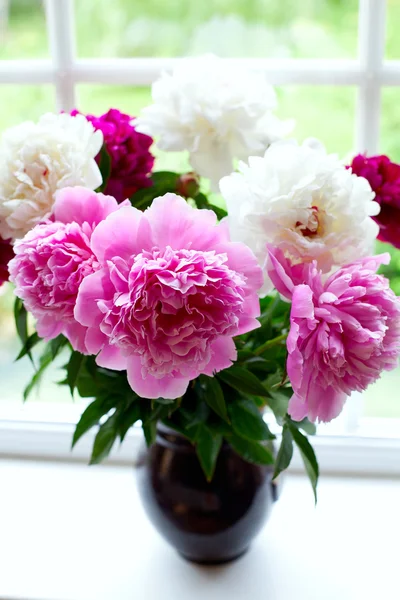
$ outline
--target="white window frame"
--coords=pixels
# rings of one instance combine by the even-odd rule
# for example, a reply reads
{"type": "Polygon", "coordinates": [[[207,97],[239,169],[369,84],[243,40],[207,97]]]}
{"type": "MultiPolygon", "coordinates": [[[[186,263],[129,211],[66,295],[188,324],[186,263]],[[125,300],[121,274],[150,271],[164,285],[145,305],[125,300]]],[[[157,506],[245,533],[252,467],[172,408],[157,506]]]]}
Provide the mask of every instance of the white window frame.
{"type": "MultiPolygon", "coordinates": [[[[386,33],[386,0],[359,0],[358,45],[358,58],[352,59],[329,60],[325,59],[226,59],[227,63],[239,63],[264,72],[272,85],[307,85],[352,86],[357,88],[357,102],[354,150],[376,154],[379,148],[382,87],[400,86],[400,61],[384,59],[386,33]]],[[[48,60],[0,60],[0,84],[52,84],[56,91],[56,109],[68,111],[76,107],[76,85],[81,83],[143,86],[152,84],[162,71],[170,68],[180,60],[151,58],[83,59],[76,56],[76,34],[73,0],[45,0],[45,5],[50,55],[48,60]]],[[[400,474],[400,442],[399,435],[387,434],[382,420],[364,420],[361,428],[362,399],[352,398],[341,418],[326,430],[326,434],[315,439],[320,462],[325,471],[400,474]],[[381,430],[376,434],[378,421],[381,430]]],[[[39,405],[33,402],[31,407],[0,407],[0,455],[48,457],[70,460],[87,460],[93,435],[87,435],[74,452],[70,454],[70,442],[74,425],[79,417],[79,407],[39,405]]],[[[137,449],[138,431],[135,427],[128,437],[128,443],[118,452],[113,454],[112,461],[120,462],[131,461],[133,449],[137,449]]],[[[392,431],[400,432],[400,418],[397,428],[391,427],[392,431]]]]}

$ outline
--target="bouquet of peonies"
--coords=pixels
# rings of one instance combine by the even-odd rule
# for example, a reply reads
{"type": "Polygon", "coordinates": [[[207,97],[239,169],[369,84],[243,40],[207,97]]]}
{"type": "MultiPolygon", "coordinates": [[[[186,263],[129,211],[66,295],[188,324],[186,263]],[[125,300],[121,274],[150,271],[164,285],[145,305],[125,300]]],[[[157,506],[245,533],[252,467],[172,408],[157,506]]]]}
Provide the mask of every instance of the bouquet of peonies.
{"type": "Polygon", "coordinates": [[[114,109],[99,118],[78,113],[47,114],[36,123],[26,122],[3,133],[0,151],[0,275],[15,284],[15,321],[23,346],[20,357],[41,346],[40,359],[25,398],[60,351],[69,352],[63,383],[91,401],[76,427],[73,444],[92,427],[98,425],[91,462],[100,462],[135,422],[140,421],[148,444],[154,442],[158,420],[185,435],[194,445],[206,477],[211,480],[223,440],[248,461],[275,466],[274,477],[290,464],[294,444],[298,446],[315,491],[319,468],[307,435],[315,432],[315,421],[329,421],[338,416],[353,390],[362,391],[385,370],[395,369],[400,351],[400,302],[377,269],[389,261],[389,254],[373,255],[376,236],[399,246],[400,168],[385,157],[357,156],[348,168],[314,139],[301,144],[283,139],[292,126],[274,116],[275,94],[261,74],[229,69],[222,60],[210,57],[183,62],[172,74],[166,74],[153,85],[153,102],[137,120],[114,109]],[[161,151],[188,151],[193,173],[153,172],[152,135],[161,151]],[[275,456],[271,442],[275,438],[262,416],[268,409],[282,428],[281,446],[275,456]],[[28,312],[35,318],[35,332],[29,330],[28,312]]]}

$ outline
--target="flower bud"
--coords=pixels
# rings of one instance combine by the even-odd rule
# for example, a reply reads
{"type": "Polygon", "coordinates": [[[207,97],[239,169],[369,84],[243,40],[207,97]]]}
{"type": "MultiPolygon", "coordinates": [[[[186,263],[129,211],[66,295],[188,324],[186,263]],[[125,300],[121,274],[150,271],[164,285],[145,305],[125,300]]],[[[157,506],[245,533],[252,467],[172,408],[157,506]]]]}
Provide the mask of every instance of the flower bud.
{"type": "Polygon", "coordinates": [[[194,172],[190,172],[181,175],[178,179],[176,188],[176,192],[181,196],[185,198],[194,198],[198,194],[200,189],[200,185],[199,176],[194,172]]]}

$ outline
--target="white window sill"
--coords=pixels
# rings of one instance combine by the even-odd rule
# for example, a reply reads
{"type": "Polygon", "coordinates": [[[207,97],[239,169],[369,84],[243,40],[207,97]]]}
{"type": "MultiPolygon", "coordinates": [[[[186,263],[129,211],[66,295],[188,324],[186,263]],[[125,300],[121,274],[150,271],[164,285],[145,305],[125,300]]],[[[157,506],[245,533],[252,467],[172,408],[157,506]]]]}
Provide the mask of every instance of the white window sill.
{"type": "Polygon", "coordinates": [[[400,503],[400,481],[324,477],[320,482],[318,506],[315,510],[308,481],[304,477],[288,476],[280,498],[269,521],[247,555],[229,566],[206,568],[187,564],[161,539],[148,522],[138,499],[132,468],[122,467],[89,467],[78,465],[1,460],[0,465],[2,492],[0,496],[0,566],[0,598],[31,600],[184,600],[249,600],[374,600],[378,598],[395,598],[398,585],[398,553],[395,546],[400,534],[400,524],[397,516],[400,503]]]}
{"type": "MultiPolygon", "coordinates": [[[[88,462],[96,430],[89,431],[71,452],[71,442],[75,425],[82,411],[82,403],[64,405],[32,403],[23,405],[3,406],[0,411],[0,457],[10,457],[24,459],[56,460],[68,462],[88,462]]],[[[351,474],[370,476],[400,476],[400,423],[396,420],[388,420],[388,424],[382,424],[380,432],[377,428],[384,419],[364,420],[362,428],[357,429],[357,435],[344,435],[339,427],[320,428],[321,434],[312,438],[312,443],[315,449],[322,473],[351,474]]],[[[116,443],[107,463],[117,465],[133,465],[143,438],[140,426],[135,426],[128,433],[122,446],[116,443]]],[[[291,472],[303,472],[303,465],[300,456],[295,452],[290,468],[291,472]]]]}

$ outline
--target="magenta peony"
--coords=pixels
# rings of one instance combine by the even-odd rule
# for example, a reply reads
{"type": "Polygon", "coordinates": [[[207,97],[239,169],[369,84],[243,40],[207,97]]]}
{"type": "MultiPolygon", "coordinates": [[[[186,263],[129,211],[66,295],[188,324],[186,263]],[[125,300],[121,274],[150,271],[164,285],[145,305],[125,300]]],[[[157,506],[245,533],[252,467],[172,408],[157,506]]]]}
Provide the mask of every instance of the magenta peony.
{"type": "Polygon", "coordinates": [[[9,263],[10,279],[16,286],[15,294],[23,300],[26,308],[37,319],[36,328],[39,335],[45,339],[51,339],[62,333],[71,341],[77,350],[85,352],[84,339],[85,329],[75,321],[73,314],[79,286],[85,277],[94,272],[98,265],[90,246],[91,236],[97,224],[112,212],[120,208],[114,198],[93,192],[84,187],[65,188],[57,193],[53,213],[54,220],[37,225],[20,240],[14,244],[15,258],[9,263]]]}
{"type": "Polygon", "coordinates": [[[348,395],[354,390],[361,391],[379,378],[382,371],[395,369],[400,351],[400,301],[389,287],[388,280],[375,272],[381,264],[387,264],[390,259],[388,254],[361,259],[338,270],[324,284],[315,262],[304,266],[301,278],[298,269],[293,277],[290,265],[281,255],[269,247],[269,273],[273,271],[275,265],[274,283],[281,294],[292,301],[289,335],[287,341],[288,356],[287,370],[294,392],[289,404],[289,414],[298,422],[307,416],[312,420],[330,421],[339,414],[348,395]]]}
{"type": "Polygon", "coordinates": [[[152,206],[143,213],[132,207],[124,208],[109,217],[97,227],[92,237],[92,248],[102,268],[85,279],[80,287],[75,312],[76,319],[88,329],[85,341],[88,353],[98,354],[96,361],[100,366],[127,371],[129,384],[137,394],[146,398],[176,398],[184,394],[190,380],[203,373],[209,375],[230,366],[237,356],[232,336],[258,328],[259,304],[257,292],[262,283],[262,273],[252,252],[244,244],[230,242],[227,226],[217,223],[213,211],[192,209],[180,196],[168,194],[154,200],[152,206]]]}
{"type": "Polygon", "coordinates": [[[8,265],[9,261],[13,258],[14,254],[12,246],[9,240],[6,241],[0,238],[0,286],[9,279],[9,274],[8,265]]]}
{"type": "Polygon", "coordinates": [[[378,239],[391,244],[397,248],[400,248],[400,165],[391,162],[388,157],[383,155],[379,156],[368,157],[360,154],[355,157],[351,163],[350,167],[354,173],[367,179],[376,195],[374,200],[378,202],[381,208],[380,212],[374,219],[378,224],[380,228],[378,239]]]}
{"type": "MultiPolygon", "coordinates": [[[[149,136],[138,132],[132,124],[133,117],[123,113],[116,109],[111,109],[106,113],[99,117],[91,115],[86,115],[87,120],[91,122],[96,130],[101,130],[103,134],[105,147],[111,159],[111,171],[105,192],[116,198],[119,203],[130,197],[137,191],[152,185],[150,176],[154,163],[154,157],[149,150],[154,140],[149,136]]],[[[77,110],[71,112],[72,116],[79,114],[77,110]]]]}

